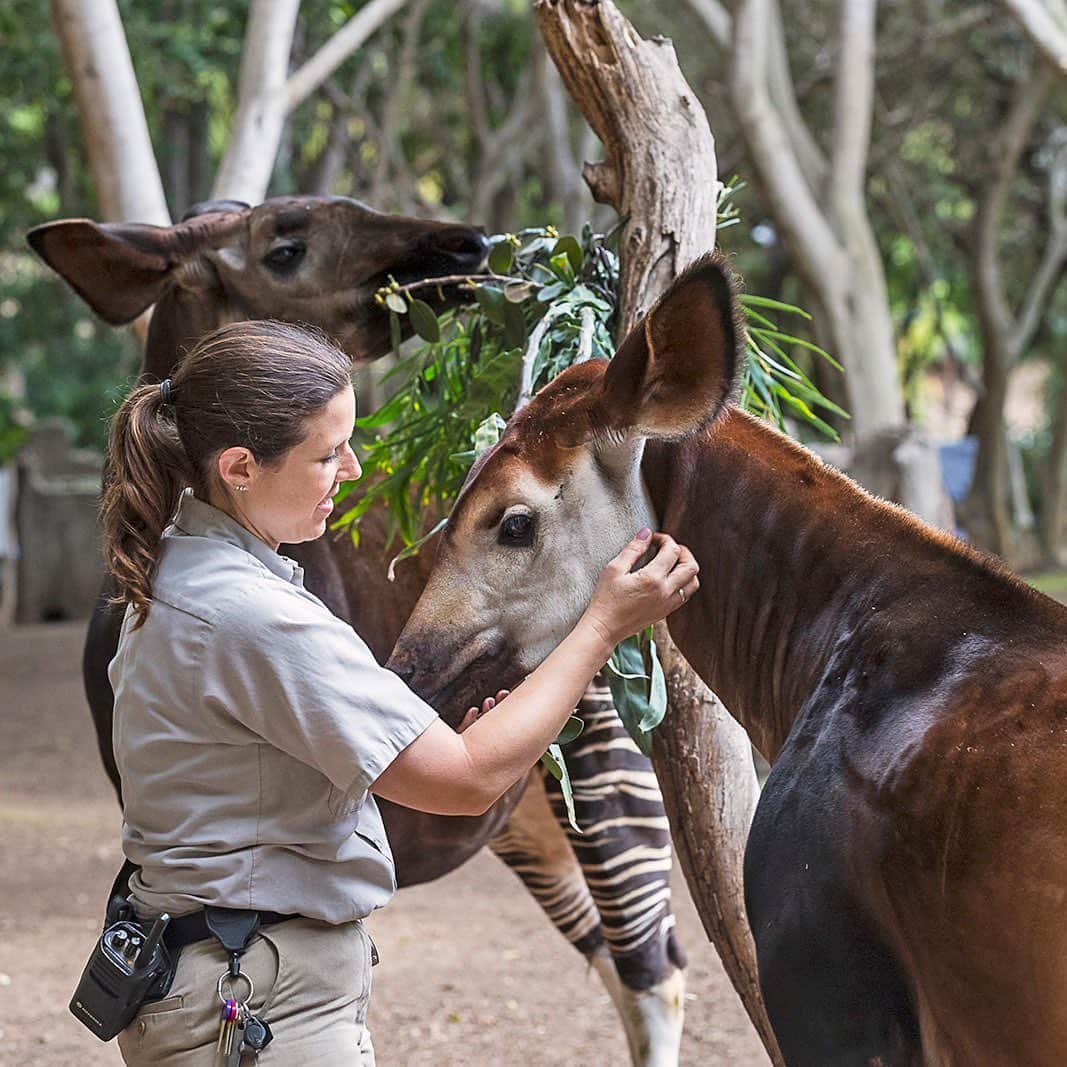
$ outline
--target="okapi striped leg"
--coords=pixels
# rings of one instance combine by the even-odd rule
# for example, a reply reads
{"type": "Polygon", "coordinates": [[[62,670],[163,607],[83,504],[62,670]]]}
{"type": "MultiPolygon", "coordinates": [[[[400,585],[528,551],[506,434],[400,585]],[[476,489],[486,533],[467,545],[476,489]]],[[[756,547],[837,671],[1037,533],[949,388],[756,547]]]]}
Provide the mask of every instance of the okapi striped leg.
{"type": "Polygon", "coordinates": [[[563,935],[585,955],[604,982],[621,1017],[635,1067],[677,1067],[684,1011],[684,955],[674,939],[669,886],[671,851],[662,803],[652,770],[618,724],[618,736],[607,727],[609,718],[619,723],[608,692],[602,685],[588,691],[579,710],[592,743],[584,756],[577,758],[577,741],[566,747],[565,756],[575,787],[576,815],[587,835],[563,834],[561,826],[568,827],[561,796],[553,778],[534,776],[505,830],[490,842],[490,847],[514,870],[563,935]]]}
{"type": "Polygon", "coordinates": [[[588,958],[603,947],[599,914],[580,867],[566,837],[561,831],[546,798],[544,780],[536,773],[531,775],[526,789],[503,830],[489,841],[489,847],[517,875],[560,933],[588,958]]]}
{"type": "MultiPolygon", "coordinates": [[[[563,749],[574,793],[576,819],[583,832],[576,835],[567,820],[561,791],[553,780],[548,781],[549,800],[558,821],[570,841],[600,915],[602,937],[618,978],[616,1002],[622,1014],[640,1013],[642,1024],[627,1032],[643,1034],[637,1048],[630,1042],[634,1063],[665,1065],[677,1063],[683,1023],[686,957],[676,937],[670,883],[673,853],[668,822],[658,783],[650,763],[626,733],[604,680],[599,676],[588,689],[577,712],[586,724],[581,736],[563,749]]],[[[610,991],[613,987],[605,974],[607,957],[597,965],[610,991]]]]}

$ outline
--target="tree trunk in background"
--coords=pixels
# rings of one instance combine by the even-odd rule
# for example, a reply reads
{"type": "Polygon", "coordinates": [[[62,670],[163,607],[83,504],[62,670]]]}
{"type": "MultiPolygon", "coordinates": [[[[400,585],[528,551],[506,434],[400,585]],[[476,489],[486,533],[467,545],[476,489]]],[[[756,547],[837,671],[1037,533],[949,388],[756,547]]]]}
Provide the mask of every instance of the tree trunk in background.
{"type": "MultiPolygon", "coordinates": [[[[620,242],[621,266],[620,304],[617,334],[620,339],[690,261],[714,246],[718,186],[714,141],[704,113],[679,70],[672,46],[664,40],[644,41],[609,0],[538,0],[535,9],[543,38],[567,88],[605,148],[605,162],[585,165],[585,176],[597,201],[612,204],[626,220],[620,242]]],[[[657,638],[667,671],[670,710],[654,735],[654,760],[679,860],[701,920],[774,1063],[782,1062],[759,993],[754,947],[744,912],[742,857],[758,791],[747,736],[686,664],[660,626],[657,638]]]]}
{"type": "Polygon", "coordinates": [[[1009,494],[1008,445],[1005,408],[1010,373],[1038,330],[1044,309],[1067,260],[1067,152],[1061,146],[1050,169],[1048,197],[1048,239],[1032,282],[1017,313],[1011,308],[1003,283],[999,237],[1008,214],[1008,199],[1021,159],[1030,142],[1055,79],[1054,68],[1039,60],[1019,85],[1013,105],[990,144],[988,170],[984,180],[971,234],[974,253],[970,260],[972,292],[982,338],[982,393],[972,418],[979,443],[973,485],[960,512],[975,542],[1009,559],[1014,546],[1009,494]]]}
{"type": "Polygon", "coordinates": [[[102,220],[108,221],[135,221],[167,226],[171,221],[121,20],[115,0],[51,0],[51,10],[66,69],[73,85],[102,220]]]}
{"type": "Polygon", "coordinates": [[[734,15],[734,65],[730,95],[744,141],[792,260],[818,307],[817,319],[826,347],[844,363],[853,431],[857,439],[901,427],[905,418],[883,268],[865,207],[865,184],[873,95],[874,0],[857,0],[841,6],[840,52],[836,77],[832,155],[824,191],[809,184],[810,165],[803,166],[768,86],[777,7],[768,0],[739,0],[734,15]]]}
{"type": "Polygon", "coordinates": [[[240,72],[237,113],[233,133],[215,183],[213,197],[239,199],[256,205],[266,195],[287,116],[316,90],[355,51],[394,14],[403,7],[408,0],[370,0],[308,60],[290,76],[288,66],[300,0],[252,0],[240,72]]]}
{"type": "Polygon", "coordinates": [[[241,200],[253,204],[259,203],[266,194],[278,150],[286,114],[285,88],[289,73],[289,60],[300,0],[252,0],[240,68],[237,108],[232,135],[215,181],[212,198],[241,200]]]}

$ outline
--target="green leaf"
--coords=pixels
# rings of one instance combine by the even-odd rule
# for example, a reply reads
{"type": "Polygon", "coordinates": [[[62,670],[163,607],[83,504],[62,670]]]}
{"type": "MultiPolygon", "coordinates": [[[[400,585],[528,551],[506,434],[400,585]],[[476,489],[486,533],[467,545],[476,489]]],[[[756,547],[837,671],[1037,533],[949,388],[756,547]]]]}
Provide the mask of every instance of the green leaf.
{"type": "Polygon", "coordinates": [[[550,257],[549,263],[552,270],[559,280],[569,285],[573,284],[575,277],[570,260],[565,251],[550,257]]]}
{"type": "Polygon", "coordinates": [[[648,702],[649,708],[639,723],[640,730],[646,734],[653,730],[663,721],[667,708],[667,694],[665,676],[659,658],[651,626],[645,634],[646,641],[642,645],[649,671],[650,681],[648,702]]]}
{"type": "Polygon", "coordinates": [[[497,443],[506,428],[506,422],[497,412],[493,412],[479,424],[474,434],[474,446],[473,451],[475,458],[497,443]]]}
{"type": "Polygon", "coordinates": [[[514,303],[504,302],[504,338],[509,347],[520,348],[525,346],[527,337],[524,312],[521,306],[514,303]]]}
{"type": "Polygon", "coordinates": [[[649,736],[641,727],[640,723],[652,714],[649,698],[649,679],[646,673],[645,659],[638,636],[633,636],[616,647],[609,663],[609,670],[606,677],[616,709],[627,731],[642,752],[651,755],[651,744],[649,736]]]}
{"type": "Polygon", "coordinates": [[[510,241],[505,239],[494,245],[488,256],[488,264],[490,271],[495,274],[505,275],[510,272],[514,259],[514,249],[510,241]]]}
{"type": "Polygon", "coordinates": [[[407,304],[403,296],[395,292],[388,292],[385,296],[385,302],[389,309],[397,314],[405,314],[408,310],[407,304]]]}
{"type": "Polygon", "coordinates": [[[411,299],[409,309],[409,314],[413,329],[420,338],[430,343],[437,343],[441,336],[440,326],[436,315],[427,303],[418,299],[411,299]]]}
{"type": "Polygon", "coordinates": [[[507,300],[512,303],[522,303],[527,300],[534,287],[532,282],[524,281],[526,282],[518,282],[507,285],[504,290],[504,295],[507,300]]]}
{"type": "Polygon", "coordinates": [[[573,275],[576,276],[580,274],[582,268],[584,257],[581,246],[576,238],[571,235],[563,235],[556,243],[552,251],[551,257],[554,263],[556,257],[561,254],[565,254],[569,262],[573,275]]]}
{"type": "Polygon", "coordinates": [[[807,311],[796,306],[769,298],[744,293],[740,298],[742,306],[751,305],[798,315],[810,321],[812,317],[807,311]]]}
{"type": "Polygon", "coordinates": [[[555,744],[562,746],[569,743],[578,737],[584,730],[584,721],[576,715],[572,715],[557,737],[555,744]]]}
{"type": "Polygon", "coordinates": [[[475,297],[486,318],[495,325],[503,327],[505,323],[504,315],[506,304],[502,290],[496,286],[483,285],[475,287],[475,297]]]}
{"type": "Polygon", "coordinates": [[[542,757],[542,762],[548,769],[551,775],[559,781],[567,813],[569,824],[577,834],[583,833],[576,820],[572,785],[560,746],[554,743],[542,757]]]}

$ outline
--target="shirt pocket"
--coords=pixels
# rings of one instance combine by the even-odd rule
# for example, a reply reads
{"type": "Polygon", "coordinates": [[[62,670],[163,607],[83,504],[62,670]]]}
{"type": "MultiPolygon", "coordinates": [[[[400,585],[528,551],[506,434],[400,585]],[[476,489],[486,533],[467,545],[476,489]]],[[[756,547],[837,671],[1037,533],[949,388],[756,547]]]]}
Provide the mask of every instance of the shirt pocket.
{"type": "Polygon", "coordinates": [[[354,788],[347,791],[342,791],[331,784],[327,801],[327,806],[330,816],[337,820],[349,818],[355,815],[362,809],[366,795],[366,790],[354,788]]]}

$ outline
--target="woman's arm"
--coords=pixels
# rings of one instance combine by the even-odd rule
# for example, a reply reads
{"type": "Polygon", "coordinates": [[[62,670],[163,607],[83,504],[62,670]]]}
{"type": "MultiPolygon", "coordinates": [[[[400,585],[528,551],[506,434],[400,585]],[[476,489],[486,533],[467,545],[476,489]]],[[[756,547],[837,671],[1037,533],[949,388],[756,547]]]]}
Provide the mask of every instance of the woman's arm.
{"type": "Polygon", "coordinates": [[[405,806],[435,814],[476,815],[484,812],[537,762],[567,721],[594,675],[601,669],[619,641],[664,617],[682,604],[677,591],[684,588],[687,600],[698,587],[696,562],[690,553],[665,535],[657,535],[658,552],[648,565],[635,572],[630,569],[650,548],[649,534],[643,530],[604,570],[588,609],[570,634],[523,683],[460,734],[438,720],[398,755],[372,786],[373,793],[405,806]]]}

